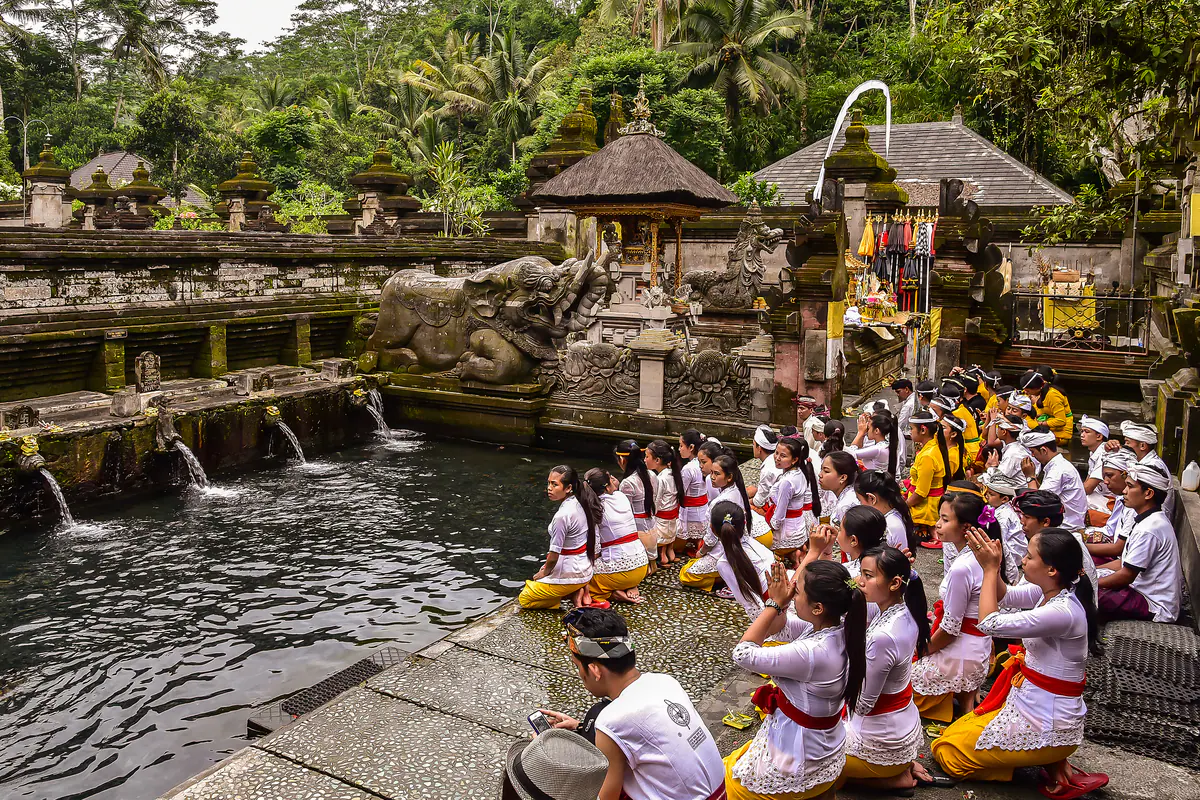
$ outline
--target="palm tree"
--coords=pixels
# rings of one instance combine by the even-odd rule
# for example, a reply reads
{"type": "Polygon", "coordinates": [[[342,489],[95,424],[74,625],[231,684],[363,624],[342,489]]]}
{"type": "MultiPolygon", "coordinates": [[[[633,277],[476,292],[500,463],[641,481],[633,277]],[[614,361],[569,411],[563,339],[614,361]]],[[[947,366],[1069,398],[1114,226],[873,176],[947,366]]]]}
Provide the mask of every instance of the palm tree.
{"type": "Polygon", "coordinates": [[[811,24],[808,14],[794,11],[777,11],[770,0],[695,0],[683,18],[683,30],[690,40],[673,44],[673,48],[698,60],[686,78],[687,84],[697,87],[712,87],[724,97],[727,116],[731,121],[740,117],[742,106],[749,105],[761,114],[780,105],[780,94],[806,97],[806,86],[795,65],[771,48],[776,39],[793,39],[799,32],[808,30],[811,24]]]}
{"type": "Polygon", "coordinates": [[[447,35],[443,48],[439,49],[427,41],[430,57],[426,60],[414,60],[412,69],[402,75],[401,82],[420,90],[442,104],[438,112],[440,116],[452,116],[456,123],[456,143],[461,142],[462,122],[465,115],[485,116],[487,109],[486,103],[472,94],[472,70],[480,54],[478,37],[473,34],[462,36],[452,29],[447,35]]]}
{"type": "MultiPolygon", "coordinates": [[[[111,28],[102,40],[111,43],[110,54],[122,68],[126,72],[130,62],[146,76],[152,89],[160,89],[167,84],[167,69],[162,47],[169,35],[186,33],[185,25],[177,19],[161,15],[157,0],[102,0],[99,4],[101,12],[109,21],[111,28]]],[[[117,100],[114,116],[114,124],[119,120],[124,100],[123,88],[117,100]]]]}
{"type": "Polygon", "coordinates": [[[275,73],[269,78],[265,79],[254,87],[254,101],[257,110],[263,113],[286,108],[297,103],[297,95],[292,84],[275,73]]]}
{"type": "MultiPolygon", "coordinates": [[[[673,3],[668,0],[654,0],[653,12],[649,19],[650,37],[656,51],[663,50],[671,36],[671,32],[679,32],[679,21],[687,6],[685,0],[677,0],[673,3]]],[[[647,12],[648,0],[601,0],[599,4],[599,16],[602,21],[608,23],[615,22],[622,13],[628,13],[631,19],[630,28],[631,34],[636,36],[642,29],[647,12]]]]}
{"type": "Polygon", "coordinates": [[[493,37],[490,56],[479,58],[469,71],[471,94],[486,104],[490,121],[504,136],[505,143],[514,148],[514,161],[516,142],[532,130],[537,116],[538,101],[546,89],[552,66],[549,56],[538,58],[536,49],[527,52],[512,29],[493,37]]]}

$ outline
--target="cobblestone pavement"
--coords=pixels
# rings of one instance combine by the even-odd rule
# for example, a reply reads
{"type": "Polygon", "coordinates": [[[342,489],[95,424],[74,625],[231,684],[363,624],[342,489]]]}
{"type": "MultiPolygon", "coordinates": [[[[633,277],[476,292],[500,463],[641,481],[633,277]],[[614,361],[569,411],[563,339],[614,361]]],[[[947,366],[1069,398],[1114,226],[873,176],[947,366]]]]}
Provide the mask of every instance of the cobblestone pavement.
{"type": "MultiPolygon", "coordinates": [[[[166,795],[173,800],[455,800],[497,797],[502,765],[509,745],[528,734],[525,716],[537,707],[551,707],[580,717],[593,701],[576,678],[561,640],[561,612],[519,612],[512,603],[336,698],[331,702],[244,749],[166,795]]],[[[671,672],[681,680],[716,737],[721,753],[729,753],[753,736],[756,726],[742,732],[721,724],[728,711],[751,712],[750,694],[763,680],[732,666],[728,654],[746,626],[741,607],[679,586],[676,570],[661,570],[643,586],[647,604],[616,607],[631,623],[642,669],[671,672]]],[[[1085,769],[1109,772],[1113,783],[1096,797],[1123,799],[1200,800],[1199,774],[1087,742],[1074,759],[1085,769]]],[[[954,789],[924,790],[920,795],[935,800],[962,800],[972,793],[977,800],[1037,797],[1033,775],[1020,775],[1012,784],[964,784],[954,789]]],[[[940,577],[939,553],[924,550],[918,557],[922,574],[940,577]]],[[[937,580],[929,580],[927,590],[936,595],[937,580]]],[[[866,796],[846,790],[841,797],[866,796]]]]}

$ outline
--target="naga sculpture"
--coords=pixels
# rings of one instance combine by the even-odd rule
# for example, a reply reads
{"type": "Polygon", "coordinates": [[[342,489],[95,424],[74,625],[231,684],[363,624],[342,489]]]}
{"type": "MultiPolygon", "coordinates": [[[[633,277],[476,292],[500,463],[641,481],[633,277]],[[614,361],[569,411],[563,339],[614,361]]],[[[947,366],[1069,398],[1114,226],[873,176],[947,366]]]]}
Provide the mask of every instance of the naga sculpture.
{"type": "Polygon", "coordinates": [[[608,252],[597,263],[590,252],[583,260],[571,258],[558,266],[539,256],[522,257],[464,277],[447,278],[416,270],[405,270],[394,275],[384,284],[377,324],[366,349],[377,352],[379,369],[415,372],[456,372],[460,379],[499,384],[517,383],[529,379],[540,363],[556,361],[569,333],[585,331],[601,309],[609,289],[608,252]]]}
{"type": "Polygon", "coordinates": [[[783,230],[771,228],[763,221],[760,208],[756,201],[752,201],[739,229],[737,237],[727,256],[727,267],[723,270],[689,271],[682,279],[691,286],[690,301],[700,303],[706,308],[726,309],[739,308],[749,309],[759,295],[764,279],[765,268],[761,256],[762,252],[772,253],[782,239],[783,230]]]}

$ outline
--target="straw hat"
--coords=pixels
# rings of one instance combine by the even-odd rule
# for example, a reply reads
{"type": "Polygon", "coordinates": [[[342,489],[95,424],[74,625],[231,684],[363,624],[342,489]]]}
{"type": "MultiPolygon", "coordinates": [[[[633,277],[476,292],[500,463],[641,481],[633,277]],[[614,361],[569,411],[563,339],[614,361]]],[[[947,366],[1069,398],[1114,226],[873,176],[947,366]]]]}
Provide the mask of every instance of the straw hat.
{"type": "MultiPolygon", "coordinates": [[[[518,741],[510,747],[506,761],[505,790],[510,790],[523,800],[595,800],[604,782],[608,767],[608,760],[600,750],[576,733],[558,729],[552,729],[537,736],[531,741],[518,741]]],[[[501,796],[508,796],[508,791],[503,791],[501,796]]]]}

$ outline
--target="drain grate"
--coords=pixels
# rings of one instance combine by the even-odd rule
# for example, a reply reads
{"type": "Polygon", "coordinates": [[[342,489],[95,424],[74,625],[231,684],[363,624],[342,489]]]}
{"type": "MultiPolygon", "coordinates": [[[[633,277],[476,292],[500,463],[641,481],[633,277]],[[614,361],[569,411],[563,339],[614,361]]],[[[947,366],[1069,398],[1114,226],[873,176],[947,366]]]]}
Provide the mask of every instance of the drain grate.
{"type": "Polygon", "coordinates": [[[341,694],[389,668],[404,663],[410,654],[398,648],[386,647],[373,653],[370,657],[363,659],[280,702],[256,709],[254,713],[247,721],[247,732],[250,737],[262,736],[277,730],[297,718],[314,710],[336,698],[341,694]]]}

